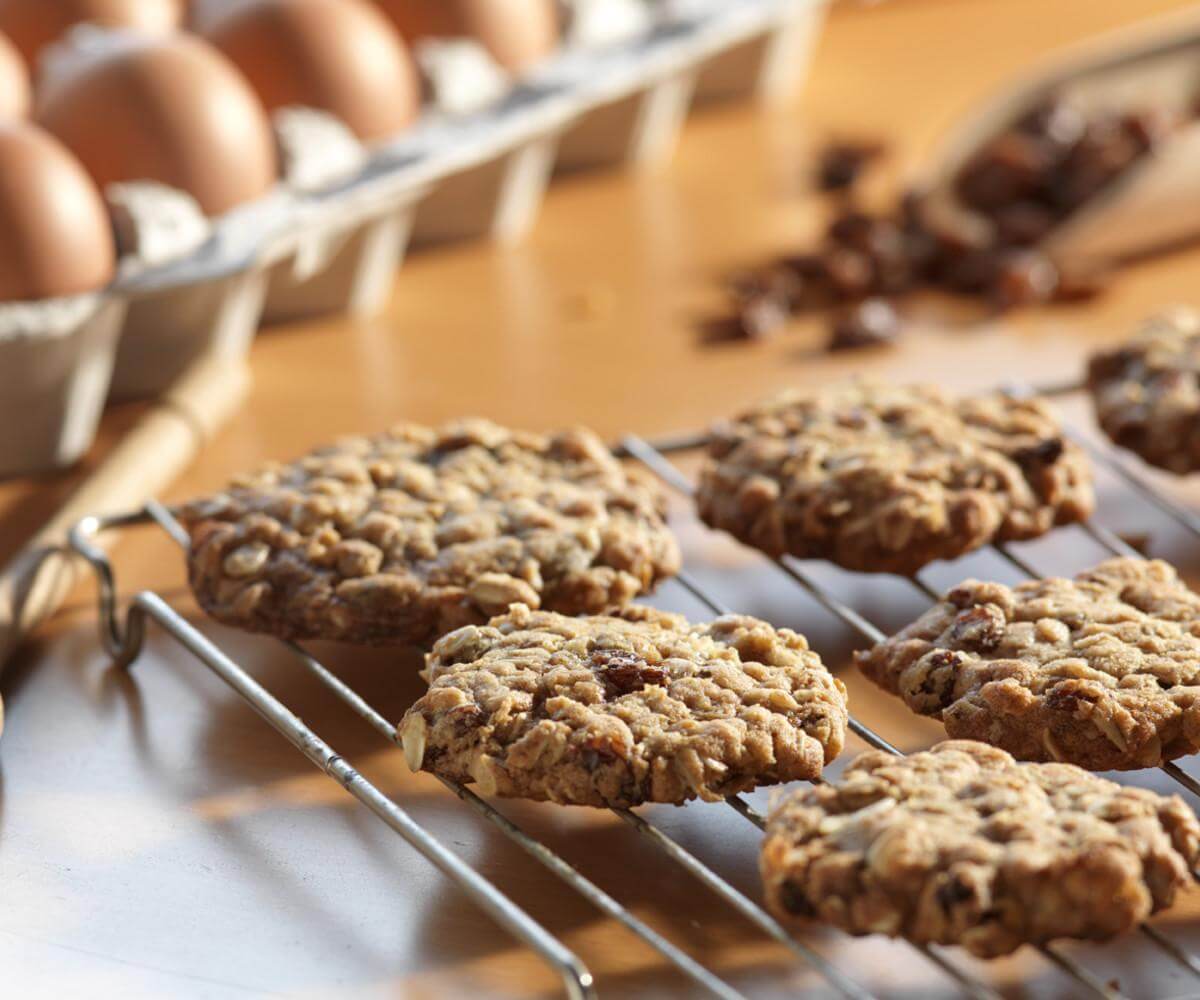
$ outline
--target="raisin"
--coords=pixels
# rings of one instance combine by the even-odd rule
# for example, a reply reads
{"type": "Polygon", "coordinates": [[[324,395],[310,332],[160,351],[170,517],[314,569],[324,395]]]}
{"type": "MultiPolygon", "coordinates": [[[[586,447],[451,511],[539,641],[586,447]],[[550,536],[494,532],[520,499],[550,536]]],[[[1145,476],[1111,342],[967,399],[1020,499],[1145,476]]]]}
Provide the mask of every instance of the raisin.
{"type": "MultiPolygon", "coordinates": [[[[1051,301],[1068,302],[1089,299],[1105,289],[1107,273],[1079,272],[1070,262],[1053,261],[1037,249],[1057,226],[1182,124],[1178,115],[1158,107],[1086,112],[1058,95],[1050,95],[983,146],[950,181],[967,212],[934,211],[936,204],[920,192],[906,192],[887,213],[866,213],[843,201],[826,230],[824,244],[815,251],[783,259],[741,286],[734,315],[722,323],[722,338],[761,339],[781,330],[788,315],[803,309],[897,297],[928,287],[969,295],[1003,309],[1051,301]]],[[[863,163],[878,154],[875,147],[836,142],[823,153],[815,169],[822,189],[842,191],[852,186],[863,163]]],[[[836,348],[883,342],[885,337],[850,313],[834,320],[840,326],[829,346],[836,348]]]]}
{"type": "Polygon", "coordinates": [[[819,156],[816,173],[816,186],[823,191],[844,191],[854,186],[867,166],[884,154],[885,148],[882,143],[875,141],[839,141],[828,144],[819,156]]]}
{"type": "Polygon", "coordinates": [[[839,314],[833,321],[828,348],[833,351],[884,345],[894,342],[900,331],[900,323],[894,308],[885,299],[871,298],[839,314]]]}
{"type": "Polygon", "coordinates": [[[735,318],[736,328],[740,336],[749,340],[764,340],[777,334],[787,323],[790,311],[786,303],[776,296],[768,294],[759,294],[741,302],[735,318]]]}
{"type": "Polygon", "coordinates": [[[1089,301],[1105,291],[1111,282],[1111,273],[1095,269],[1085,270],[1080,268],[1060,265],[1058,271],[1058,280],[1053,299],[1057,302],[1078,302],[1089,301]]]}
{"type": "Polygon", "coordinates": [[[850,301],[864,297],[871,291],[874,270],[871,258],[860,251],[847,247],[833,247],[824,258],[824,270],[826,283],[834,295],[841,299],[850,301]]]}
{"type": "Polygon", "coordinates": [[[605,688],[606,696],[612,698],[639,691],[649,685],[664,686],[667,680],[666,670],[648,664],[634,653],[620,650],[595,650],[591,656],[591,667],[605,688]]]}
{"type": "Polygon", "coordinates": [[[787,912],[799,916],[815,916],[815,911],[801,890],[792,881],[785,881],[780,884],[779,890],[781,903],[787,912]]]}
{"type": "Polygon", "coordinates": [[[1150,151],[1174,130],[1178,124],[1176,117],[1165,108],[1145,108],[1125,114],[1121,120],[1121,126],[1125,134],[1132,139],[1142,152],[1150,151]]]}
{"type": "Polygon", "coordinates": [[[730,290],[735,303],[744,303],[765,297],[776,300],[783,307],[791,308],[799,304],[804,297],[805,287],[805,279],[797,272],[782,264],[760,272],[752,272],[735,277],[730,285],[730,290]]]}
{"type": "Polygon", "coordinates": [[[589,770],[595,770],[602,765],[611,763],[621,757],[620,748],[612,739],[596,736],[592,736],[585,739],[578,752],[583,766],[589,770]]]}
{"type": "Polygon", "coordinates": [[[1055,222],[1054,214],[1045,206],[1033,201],[1019,201],[998,209],[995,215],[996,235],[1001,242],[1014,246],[1032,246],[1041,241],[1053,227],[1055,222]]]}
{"type": "Polygon", "coordinates": [[[1037,195],[1051,161],[1045,144],[1039,137],[1019,132],[1007,132],[994,139],[970,161],[959,175],[957,187],[960,196],[966,204],[985,212],[997,209],[1013,202],[1037,195]]]}
{"type": "Polygon", "coordinates": [[[931,671],[949,668],[956,668],[960,666],[962,661],[961,656],[956,652],[948,650],[939,650],[929,655],[929,663],[931,671]]]}
{"type": "Polygon", "coordinates": [[[1125,376],[1129,370],[1140,360],[1138,353],[1128,348],[1122,348],[1105,353],[1094,355],[1089,364],[1089,379],[1095,382],[1099,382],[1125,376]]]}
{"type": "Polygon", "coordinates": [[[832,221],[828,230],[828,236],[834,243],[872,255],[881,252],[886,252],[899,246],[901,235],[899,227],[890,219],[872,216],[862,212],[852,210],[841,214],[832,221]]]}
{"type": "Polygon", "coordinates": [[[1087,703],[1092,700],[1082,696],[1074,686],[1060,684],[1050,688],[1046,695],[1045,707],[1049,713],[1069,713],[1074,715],[1078,713],[1081,702],[1087,703]]]}
{"type": "Polygon", "coordinates": [[[1062,438],[1056,437],[1043,440],[1034,445],[1020,449],[1013,454],[1013,460],[1026,472],[1034,471],[1058,461],[1064,453],[1065,445],[1062,438]]]}
{"type": "Polygon", "coordinates": [[[1073,211],[1096,195],[1145,151],[1137,137],[1128,133],[1119,122],[1109,117],[1098,117],[1090,121],[1084,134],[1067,155],[1060,170],[1056,172],[1051,187],[1055,201],[1064,214],[1073,211]]]}
{"type": "Polygon", "coordinates": [[[1061,149],[1068,149],[1078,141],[1086,127],[1086,119],[1079,109],[1064,98],[1052,97],[1037,105],[1023,116],[1015,127],[1020,131],[1036,136],[1061,149]]]}
{"type": "Polygon", "coordinates": [[[547,692],[544,686],[540,686],[534,692],[531,699],[530,712],[535,718],[545,716],[545,707],[547,700],[547,692]]]}
{"type": "Polygon", "coordinates": [[[941,884],[936,891],[936,898],[942,909],[948,912],[953,908],[974,898],[975,894],[972,889],[955,876],[951,876],[948,880],[941,884]]]}
{"type": "Polygon", "coordinates": [[[939,274],[941,281],[952,290],[970,294],[985,293],[995,285],[1003,259],[1001,254],[993,248],[967,250],[961,253],[943,254],[939,274]]]}
{"type": "Polygon", "coordinates": [[[989,297],[998,307],[1007,309],[1016,306],[1035,304],[1047,301],[1054,295],[1058,279],[1057,269],[1047,256],[1036,251],[1028,250],[1006,256],[1000,260],[990,282],[989,297]]]}
{"type": "Polygon", "coordinates": [[[466,735],[473,730],[479,727],[483,718],[483,711],[477,705],[467,705],[454,709],[448,714],[456,735],[461,737],[466,735]]]}
{"type": "Polygon", "coordinates": [[[1003,613],[993,605],[979,605],[959,614],[956,618],[951,630],[953,640],[965,648],[977,651],[987,652],[996,649],[1003,639],[1006,622],[1003,613]]]}
{"type": "Polygon", "coordinates": [[[961,609],[974,606],[974,597],[970,590],[961,587],[957,587],[949,591],[946,596],[947,602],[961,609]]]}

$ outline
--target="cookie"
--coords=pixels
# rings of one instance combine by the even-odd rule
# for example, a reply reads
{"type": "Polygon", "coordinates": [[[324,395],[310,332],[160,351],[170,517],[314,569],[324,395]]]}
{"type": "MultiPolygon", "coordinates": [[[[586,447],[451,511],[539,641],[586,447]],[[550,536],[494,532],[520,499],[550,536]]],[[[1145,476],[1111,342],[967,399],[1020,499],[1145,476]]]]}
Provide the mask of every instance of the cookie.
{"type": "Polygon", "coordinates": [[[857,382],[824,389],[788,392],[714,429],[696,497],[702,519],[768,554],[827,559],[852,570],[912,574],[933,560],[954,558],[990,542],[1032,538],[1059,524],[1087,519],[1094,506],[1091,472],[1083,452],[1064,438],[1057,421],[1045,403],[996,393],[954,401],[929,387],[895,387],[857,382]]]}
{"type": "Polygon", "coordinates": [[[650,478],[620,464],[592,432],[573,430],[548,436],[510,431],[479,419],[432,429],[406,424],[375,437],[349,438],[288,465],[275,464],[236,480],[222,495],[188,504],[180,513],[190,535],[189,577],[198,601],[209,614],[230,625],[292,639],[323,638],[362,643],[425,643],[464,624],[484,622],[516,601],[570,613],[596,612],[629,601],[679,570],[680,552],[664,520],[665,498],[650,478]]]}
{"type": "Polygon", "coordinates": [[[776,805],[769,819],[759,862],[769,905],[778,915],[819,921],[856,935],[879,933],[924,944],[960,945],[979,957],[1009,954],[1025,943],[1045,944],[1062,938],[1104,940],[1133,928],[1150,915],[1168,907],[1189,882],[1200,851],[1200,824],[1181,798],[1119,785],[1066,764],[1020,763],[1001,750],[971,741],[948,741],[904,759],[873,750],[850,762],[840,782],[802,789],[776,805]]]}
{"type": "Polygon", "coordinates": [[[977,739],[1003,748],[1023,760],[1070,762],[1095,771],[1150,767],[1200,750],[1200,600],[1165,562],[1127,558],[1111,560],[1074,578],[1032,581],[1013,587],[971,580],[957,586],[916,622],[872,650],[855,655],[859,667],[874,683],[901,697],[914,712],[941,718],[950,737],[977,739]]]}
{"type": "Polygon", "coordinates": [[[596,806],[630,807],[645,802],[682,803],[697,796],[708,801],[762,785],[816,777],[843,747],[847,716],[845,690],[799,634],[749,617],[726,616],[707,624],[690,624],[680,616],[634,605],[614,616],[570,617],[517,605],[484,627],[468,626],[442,638],[428,657],[429,691],[410,708],[397,730],[409,764],[461,783],[475,782],[484,794],[596,806]]]}
{"type": "Polygon", "coordinates": [[[1087,380],[1099,424],[1113,442],[1136,453],[1149,463],[1182,475],[1200,469],[1200,312],[1181,308],[1151,320],[1130,343],[1096,354],[1090,359],[1087,380]]]}

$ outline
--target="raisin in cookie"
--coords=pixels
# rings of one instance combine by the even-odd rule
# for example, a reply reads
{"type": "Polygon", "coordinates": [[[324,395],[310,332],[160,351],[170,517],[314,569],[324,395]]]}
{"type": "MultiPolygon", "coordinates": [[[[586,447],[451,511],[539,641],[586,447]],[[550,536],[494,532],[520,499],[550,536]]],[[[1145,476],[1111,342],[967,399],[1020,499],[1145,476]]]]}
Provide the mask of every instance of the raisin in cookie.
{"type": "Polygon", "coordinates": [[[634,605],[614,615],[573,618],[517,605],[484,627],[468,626],[440,639],[427,659],[431,688],[407,713],[397,731],[410,766],[461,782],[476,782],[485,794],[598,806],[629,807],[646,801],[680,803],[698,796],[708,801],[766,784],[816,777],[842,748],[847,720],[845,689],[798,634],[749,617],[725,616],[709,624],[690,624],[680,616],[634,605]]]}
{"type": "Polygon", "coordinates": [[[952,402],[933,388],[851,383],[823,390],[789,392],[714,429],[697,496],[700,515],[708,523],[772,555],[825,558],[853,570],[910,574],[938,558],[953,558],[992,541],[1032,538],[1059,524],[1086,519],[1094,505],[1090,470],[1080,449],[1063,438],[1059,425],[1044,402],[994,394],[952,402]]]}
{"type": "Polygon", "coordinates": [[[851,761],[841,781],[798,791],[775,806],[759,860],[769,906],[780,915],[815,919],[858,935],[874,933],[905,937],[917,943],[957,944],[984,958],[1008,954],[1024,943],[1045,943],[1062,938],[1104,940],[1134,927],[1151,914],[1171,905],[1177,893],[1188,884],[1199,853],[1200,824],[1180,798],[1122,786],[1069,765],[1017,763],[1009,754],[974,741],[948,741],[904,759],[873,750],[851,761]]]}
{"type": "Polygon", "coordinates": [[[1088,383],[1099,423],[1113,442],[1141,456],[1145,461],[1181,475],[1200,469],[1200,313],[1181,308],[1150,321],[1136,338],[1124,345],[1095,355],[1089,362],[1088,383]]]}
{"type": "Polygon", "coordinates": [[[1014,588],[971,580],[960,585],[910,627],[855,659],[865,674],[917,712],[941,718],[950,736],[983,740],[1026,760],[1065,761],[1093,770],[1146,768],[1200,750],[1200,597],[1186,587],[1167,563],[1128,558],[1110,560],[1072,580],[1054,579],[1026,582],[1014,588]]]}
{"type": "Polygon", "coordinates": [[[202,607],[224,623],[290,638],[324,638],[366,643],[423,643],[465,624],[484,621],[516,602],[573,613],[598,611],[629,601],[679,570],[679,550],[664,521],[665,498],[650,479],[622,466],[592,433],[578,429],[549,436],[516,432],[479,420],[451,424],[437,430],[406,424],[376,437],[348,439],[287,465],[276,464],[237,480],[221,495],[187,505],[181,514],[191,536],[190,581],[202,607]]]}

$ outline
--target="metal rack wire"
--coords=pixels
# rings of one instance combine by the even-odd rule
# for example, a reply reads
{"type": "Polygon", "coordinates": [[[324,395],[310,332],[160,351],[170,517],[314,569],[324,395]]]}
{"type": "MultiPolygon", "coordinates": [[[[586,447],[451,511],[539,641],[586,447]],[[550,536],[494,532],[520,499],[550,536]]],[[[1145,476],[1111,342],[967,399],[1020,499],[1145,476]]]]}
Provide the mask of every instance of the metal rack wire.
{"type": "MultiPolygon", "coordinates": [[[[152,502],[136,513],[84,519],[71,533],[70,547],[90,564],[98,580],[101,636],[105,650],[120,667],[134,663],[143,648],[147,623],[153,621],[243,697],[278,732],[452,880],[486,913],[556,970],[569,997],[594,997],[593,977],[577,955],[359,773],[282,702],[154,592],[141,592],[131,599],[123,620],[119,612],[113,566],[96,541],[101,532],[154,523],[185,549],[189,538],[165,506],[152,502]]],[[[454,795],[601,912],[625,926],[705,991],[721,998],[739,998],[741,993],[644,921],[469,788],[439,778],[454,795]]],[[[624,808],[611,811],[692,878],[819,975],[836,993],[854,1000],[867,1000],[875,995],[815,949],[794,937],[767,911],[639,813],[624,808]]],[[[690,496],[692,484],[666,455],[697,448],[705,442],[700,434],[652,444],[633,436],[624,439],[618,452],[643,464],[670,487],[690,496]]],[[[788,557],[774,560],[761,556],[867,642],[885,639],[883,630],[817,583],[800,562],[788,557]]],[[[352,688],[300,646],[285,641],[284,646],[327,689],[390,744],[395,740],[395,726],[352,688]]],[[[1178,523],[1200,538],[1200,519],[1165,496],[1121,458],[1084,441],[1096,458],[1178,523]]],[[[978,1000],[994,1000],[999,996],[991,986],[962,969],[939,947],[911,945],[961,992],[978,1000]]],[[[1039,951],[1086,995],[1116,1000],[1125,995],[1056,947],[1045,945],[1039,951]]],[[[1177,965],[1200,980],[1200,959],[1154,928],[1143,925],[1142,935],[1177,965]]],[[[1082,527],[1094,541],[1113,554],[1138,556],[1137,552],[1105,527],[1090,522],[1082,527]]],[[[730,611],[685,571],[675,581],[716,615],[730,611]]],[[[849,729],[869,746],[897,755],[901,752],[887,740],[851,716],[849,729]]],[[[1037,578],[1039,571],[1005,545],[993,548],[1021,574],[1037,578]]],[[[740,796],[731,796],[726,804],[761,829],[765,818],[740,796]]],[[[1161,769],[1190,792],[1200,796],[1200,783],[1173,763],[1161,769]]],[[[925,598],[938,599],[935,590],[917,576],[909,581],[925,598]]]]}

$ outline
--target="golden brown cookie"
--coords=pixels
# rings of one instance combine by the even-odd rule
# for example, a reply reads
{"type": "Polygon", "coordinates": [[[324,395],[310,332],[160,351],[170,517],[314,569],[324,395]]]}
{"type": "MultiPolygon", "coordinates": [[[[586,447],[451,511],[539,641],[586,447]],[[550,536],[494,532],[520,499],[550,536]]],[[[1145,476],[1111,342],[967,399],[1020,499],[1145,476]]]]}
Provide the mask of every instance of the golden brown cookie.
{"type": "Polygon", "coordinates": [[[200,604],[226,624],[288,638],[322,638],[364,643],[425,643],[460,625],[484,622],[516,601],[570,613],[594,612],[627,602],[679,570],[679,552],[664,519],[665,500],[656,483],[619,463],[593,433],[578,429],[551,435],[514,432],[479,419],[433,429],[407,424],[375,437],[347,439],[287,465],[275,464],[237,480],[222,494],[187,505],[181,515],[191,535],[190,581],[200,604]]]}
{"type": "Polygon", "coordinates": [[[1200,312],[1181,308],[1152,319],[1131,342],[1096,354],[1089,361],[1088,384],[1099,423],[1113,442],[1138,454],[1149,463],[1182,475],[1200,469],[1200,312]]]}
{"type": "Polygon", "coordinates": [[[567,617],[518,605],[483,627],[468,626],[440,639],[427,659],[431,689],[409,709],[397,731],[410,765],[459,782],[476,782],[483,793],[584,805],[627,807],[649,801],[679,804],[695,797],[713,800],[762,785],[815,777],[842,749],[847,719],[845,691],[800,635],[749,617],[727,616],[708,624],[690,624],[680,616],[633,605],[615,616],[567,617]]]}
{"type": "Polygon", "coordinates": [[[1056,419],[1044,402],[996,394],[952,401],[933,388],[850,383],[819,390],[789,392],[714,429],[696,499],[703,520],[770,554],[827,559],[853,570],[910,574],[934,560],[955,557],[989,543],[1035,537],[1060,524],[1087,519],[1094,505],[1090,468],[1082,451],[1064,438],[1056,419]]]}
{"type": "Polygon", "coordinates": [[[1093,771],[1151,767],[1200,750],[1200,600],[1165,562],[1127,558],[1111,560],[1071,580],[1057,578],[1027,582],[1014,587],[971,580],[958,586],[908,628],[855,659],[865,675],[921,714],[940,717],[951,737],[977,739],[1003,748],[1023,760],[1072,762],[1093,771]]]}
{"type": "Polygon", "coordinates": [[[770,815],[760,861],[768,904],[780,916],[815,920],[857,935],[880,933],[924,944],[956,944],[983,958],[1008,954],[1024,943],[1042,944],[1063,938],[1104,940],[1131,929],[1152,914],[1166,908],[1188,883],[1200,852],[1200,823],[1182,800],[1116,784],[1070,765],[1017,763],[1008,753],[976,742],[951,741],[903,758],[872,750],[850,762],[840,782],[803,789],[780,801],[770,815]]]}

